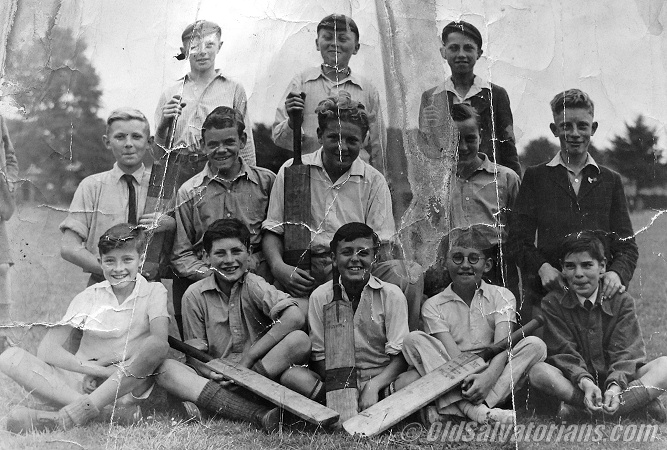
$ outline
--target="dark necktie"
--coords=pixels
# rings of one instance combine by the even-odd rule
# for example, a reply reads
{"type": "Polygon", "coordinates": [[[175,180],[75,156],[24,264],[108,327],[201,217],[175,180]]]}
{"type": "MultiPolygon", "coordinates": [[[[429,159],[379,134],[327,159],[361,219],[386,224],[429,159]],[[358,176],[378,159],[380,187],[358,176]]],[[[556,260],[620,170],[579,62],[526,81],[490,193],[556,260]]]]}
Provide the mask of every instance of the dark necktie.
{"type": "Polygon", "coordinates": [[[592,301],[588,299],[587,298],[584,302],[584,306],[589,312],[593,308],[593,304],[594,305],[592,301]]]}
{"type": "Polygon", "coordinates": [[[122,177],[127,184],[129,193],[128,221],[129,224],[136,225],[137,223],[137,214],[136,195],[135,188],[133,184],[134,177],[129,174],[124,174],[122,177]]]}

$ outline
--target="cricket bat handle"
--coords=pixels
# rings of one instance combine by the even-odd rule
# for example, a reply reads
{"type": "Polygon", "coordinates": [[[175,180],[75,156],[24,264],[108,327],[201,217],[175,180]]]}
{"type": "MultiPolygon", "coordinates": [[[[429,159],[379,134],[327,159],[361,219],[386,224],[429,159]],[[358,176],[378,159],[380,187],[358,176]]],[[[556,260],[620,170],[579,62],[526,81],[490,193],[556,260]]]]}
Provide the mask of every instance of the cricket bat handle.
{"type": "Polygon", "coordinates": [[[497,355],[511,346],[513,346],[526,336],[531,335],[544,324],[544,320],[542,316],[537,316],[521,328],[511,334],[508,339],[505,339],[479,352],[478,355],[487,362],[497,355]]]}
{"type": "MultiPolygon", "coordinates": [[[[301,129],[303,121],[303,111],[299,111],[297,112],[293,112],[289,115],[292,122],[293,130],[293,150],[294,154],[293,165],[302,165],[302,153],[301,140],[302,138],[301,129]]],[[[306,96],[305,92],[301,92],[300,97],[305,100],[306,96]]]]}
{"type": "Polygon", "coordinates": [[[192,357],[202,362],[207,363],[214,359],[213,357],[206,353],[169,335],[168,337],[168,343],[172,348],[181,352],[188,356],[192,357]]]}

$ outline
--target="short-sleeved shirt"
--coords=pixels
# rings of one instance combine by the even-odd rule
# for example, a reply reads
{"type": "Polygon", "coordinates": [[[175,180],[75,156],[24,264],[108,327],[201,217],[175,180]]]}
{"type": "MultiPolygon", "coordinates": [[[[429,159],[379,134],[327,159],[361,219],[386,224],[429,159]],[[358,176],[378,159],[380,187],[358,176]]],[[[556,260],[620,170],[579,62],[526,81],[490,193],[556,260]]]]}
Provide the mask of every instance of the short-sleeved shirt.
{"type": "Polygon", "coordinates": [[[203,171],[183,184],[177,193],[176,226],[176,235],[172,252],[172,265],[179,276],[187,277],[203,270],[207,272],[208,266],[198,258],[204,233],[215,220],[226,218],[237,218],[247,226],[251,235],[251,245],[258,246],[261,240],[261,226],[267,214],[270,193],[275,179],[275,174],[267,169],[251,166],[242,161],[240,172],[232,181],[228,182],[214,175],[207,164],[203,171]]]}
{"type": "Polygon", "coordinates": [[[361,154],[363,159],[381,172],[385,174],[385,132],[378,91],[368,80],[350,71],[349,75],[337,81],[331,80],[324,75],[320,66],[308,69],[294,77],[290,83],[277,109],[272,133],[274,142],[279,146],[291,150],[293,149],[293,131],[288,124],[289,119],[285,106],[285,99],[290,92],[306,92],[302,129],[302,152],[305,154],[315,152],[320,146],[317,139],[318,119],[315,110],[320,101],[333,96],[337,96],[339,91],[347,91],[353,100],[363,104],[368,115],[370,128],[367,140],[361,154]]]}
{"type": "Polygon", "coordinates": [[[478,224],[489,225],[483,229],[486,236],[493,245],[506,241],[507,235],[506,227],[507,223],[505,212],[513,207],[519,188],[519,177],[514,171],[501,165],[492,163],[485,154],[479,153],[482,163],[472,174],[465,178],[457,176],[455,186],[452,190],[451,209],[451,217],[452,227],[464,228],[478,224]]]}
{"type": "MultiPolygon", "coordinates": [[[[94,255],[98,256],[98,244],[100,236],[115,224],[128,222],[129,202],[129,190],[126,181],[121,178],[124,174],[116,162],[111,170],[86,177],[78,186],[71,203],[68,215],[59,227],[61,231],[71,230],[82,238],[86,249],[94,255]]],[[[143,216],[148,190],[151,170],[142,165],[133,175],[136,197],[137,217],[143,216]]]]}
{"type": "MultiPolygon", "coordinates": [[[[406,298],[398,287],[390,283],[385,283],[372,275],[361,293],[360,301],[354,316],[355,366],[363,372],[384,367],[389,364],[391,356],[401,353],[404,338],[409,332],[407,319],[408,315],[406,298]]],[[[312,343],[311,359],[315,361],[325,360],[324,333],[324,305],[328,304],[333,301],[333,285],[331,280],[316,289],[311,295],[309,301],[309,316],[310,336],[312,343]]],[[[343,299],[348,299],[343,287],[343,299]]]]}
{"type": "Polygon", "coordinates": [[[182,312],[185,340],[191,340],[208,346],[207,353],[215,358],[225,358],[238,362],[257,340],[266,333],[285,309],[293,305],[297,306],[296,300],[268,283],[263,278],[249,272],[232,287],[231,295],[227,297],[218,286],[215,279],[215,274],[211,273],[209,276],[191,285],[183,296],[182,312]]]}
{"type": "Polygon", "coordinates": [[[175,84],[167,89],[161,96],[156,109],[155,118],[156,127],[162,120],[162,107],[175,95],[182,95],[182,102],[186,104],[176,124],[175,136],[173,146],[187,146],[190,153],[200,153],[201,128],[206,117],[218,106],[227,106],[238,110],[244,117],[247,139],[246,146],[238,153],[249,165],[256,165],[254,141],[252,132],[253,126],[247,110],[247,98],[244,88],[239,84],[225,76],[216,70],[216,75],[203,90],[197,90],[195,84],[187,74],[175,84]]]}
{"type": "Polygon", "coordinates": [[[495,327],[502,322],[516,323],[516,301],[514,296],[507,288],[488,284],[482,281],[469,306],[452,290],[451,284],[442,292],[426,300],[422,308],[422,315],[425,332],[432,335],[437,333],[446,332],[451,335],[461,351],[470,351],[482,349],[494,343],[495,327]]]}
{"type": "MultiPolygon", "coordinates": [[[[334,182],[329,178],[322,161],[322,148],[303,157],[303,164],[310,166],[311,218],[311,250],[316,253],[328,252],[330,242],[338,228],[347,223],[354,222],[366,223],[376,232],[383,243],[393,242],[395,234],[395,229],[390,192],[386,181],[380,172],[358,158],[352,164],[349,170],[334,182]]],[[[261,228],[282,236],[284,219],[284,170],[291,165],[293,160],[289,160],[282,166],[277,175],[270,199],[267,218],[261,228]]]]}
{"type": "Polygon", "coordinates": [[[120,305],[109,282],[105,281],[89,286],[72,300],[61,322],[83,331],[83,335],[76,355],[83,360],[97,359],[111,353],[123,355],[129,350],[136,349],[150,334],[150,322],[157,317],[169,317],[167,306],[167,289],[159,282],[148,282],[142,275],[137,274],[135,287],[128,298],[120,305]]]}

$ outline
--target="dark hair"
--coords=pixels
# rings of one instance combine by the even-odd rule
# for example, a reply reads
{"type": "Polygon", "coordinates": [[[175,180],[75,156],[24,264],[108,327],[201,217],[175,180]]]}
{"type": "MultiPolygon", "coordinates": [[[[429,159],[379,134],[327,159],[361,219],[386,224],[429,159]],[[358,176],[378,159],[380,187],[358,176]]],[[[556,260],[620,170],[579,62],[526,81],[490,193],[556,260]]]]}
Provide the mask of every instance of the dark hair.
{"type": "Polygon", "coordinates": [[[233,218],[229,219],[218,219],[211,224],[205,232],[202,241],[204,250],[208,253],[211,251],[214,241],[227,238],[231,239],[235,238],[239,239],[246,248],[250,249],[250,233],[248,229],[239,219],[233,218]]]}
{"type": "Polygon", "coordinates": [[[453,21],[448,24],[443,28],[441,36],[442,42],[445,46],[449,34],[457,32],[463,34],[468,37],[472,39],[477,45],[479,50],[481,50],[483,41],[482,40],[482,36],[480,32],[476,27],[469,23],[464,21],[453,21]]]}
{"type": "Polygon", "coordinates": [[[566,236],[563,240],[560,247],[560,257],[561,263],[569,255],[577,253],[582,253],[587,252],[591,257],[599,262],[605,261],[605,248],[602,241],[594,231],[581,231],[580,232],[572,233],[566,236]]]}
{"type": "Polygon", "coordinates": [[[113,226],[106,231],[100,238],[98,244],[98,248],[100,256],[104,255],[115,249],[124,247],[128,244],[133,243],[138,253],[142,254],[145,244],[145,232],[139,227],[126,223],[122,223],[113,226]]]}
{"type": "Polygon", "coordinates": [[[470,105],[462,103],[452,105],[451,110],[451,115],[452,119],[456,122],[461,122],[470,119],[474,119],[479,129],[480,123],[480,117],[478,113],[474,107],[470,105]]]}
{"type": "Polygon", "coordinates": [[[578,89],[569,89],[559,93],[551,100],[550,105],[553,115],[563,111],[566,108],[582,108],[588,110],[592,116],[594,113],[594,103],[586,93],[578,89]]]}
{"type": "Polygon", "coordinates": [[[323,100],[319,103],[315,111],[318,115],[318,135],[323,134],[329,122],[331,121],[352,123],[360,127],[362,132],[362,139],[364,139],[369,130],[369,120],[363,103],[351,100],[351,95],[346,91],[340,90],[337,96],[333,96],[323,100]]]}
{"type": "Polygon", "coordinates": [[[244,118],[242,113],[233,108],[225,106],[218,106],[206,117],[203,123],[201,132],[203,141],[205,138],[205,131],[215,128],[216,129],[220,129],[236,127],[238,132],[238,136],[242,138],[245,128],[244,118]]]}
{"type": "Polygon", "coordinates": [[[358,42],[359,38],[359,30],[356,24],[353,19],[344,15],[340,14],[331,14],[331,15],[324,17],[319,23],[316,30],[318,34],[321,29],[338,30],[348,30],[355,34],[358,42]]]}
{"type": "Polygon", "coordinates": [[[330,243],[330,249],[332,253],[336,252],[339,242],[350,242],[359,238],[372,238],[374,249],[379,248],[380,244],[379,236],[375,233],[373,229],[364,223],[356,222],[352,222],[344,225],[339,228],[334,235],[330,243]]]}

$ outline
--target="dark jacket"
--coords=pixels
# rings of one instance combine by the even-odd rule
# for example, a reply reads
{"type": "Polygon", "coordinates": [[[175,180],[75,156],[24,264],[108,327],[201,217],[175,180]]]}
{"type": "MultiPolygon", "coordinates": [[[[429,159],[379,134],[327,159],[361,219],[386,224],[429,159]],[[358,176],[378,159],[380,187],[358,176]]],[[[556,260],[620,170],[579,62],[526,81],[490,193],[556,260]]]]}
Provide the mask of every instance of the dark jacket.
{"type": "Polygon", "coordinates": [[[646,355],[644,342],[635,311],[634,299],[626,293],[616,295],[611,298],[600,301],[601,289],[598,289],[598,298],[590,312],[583,307],[574,293],[550,292],[543,300],[543,314],[545,319],[544,340],[547,345],[548,353],[547,362],[561,370],[566,378],[576,386],[583,377],[591,377],[601,389],[606,390],[611,382],[616,382],[623,391],[635,377],[636,370],[644,364],[646,355]]]}
{"type": "MultiPolygon", "coordinates": [[[[518,157],[513,129],[513,118],[511,110],[509,97],[505,89],[490,82],[491,89],[484,88],[477,94],[469,99],[470,103],[480,115],[480,151],[486,154],[490,160],[514,170],[521,177],[521,168],[518,157]],[[493,145],[494,135],[496,139],[495,156],[493,145]]],[[[423,124],[422,111],[426,106],[433,104],[437,105],[444,104],[444,99],[434,99],[434,93],[437,87],[428,90],[422,94],[419,118],[419,123],[423,124]]],[[[446,95],[450,110],[453,103],[454,93],[443,91],[435,95],[442,97],[446,95]]]]}
{"type": "Polygon", "coordinates": [[[532,291],[530,301],[537,302],[546,294],[538,274],[539,269],[545,261],[560,270],[559,255],[560,244],[565,236],[573,232],[588,230],[605,232],[604,242],[607,255],[607,269],[618,273],[623,284],[627,286],[633,275],[638,259],[638,250],[635,240],[620,175],[602,166],[597,170],[592,164],[585,167],[582,174],[583,179],[577,196],[569,181],[566,168],[562,166],[549,167],[545,164],[527,168],[510,219],[508,248],[522,272],[525,287],[532,291]]]}

